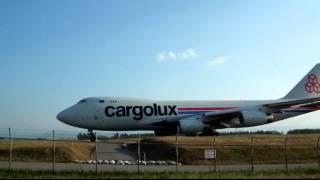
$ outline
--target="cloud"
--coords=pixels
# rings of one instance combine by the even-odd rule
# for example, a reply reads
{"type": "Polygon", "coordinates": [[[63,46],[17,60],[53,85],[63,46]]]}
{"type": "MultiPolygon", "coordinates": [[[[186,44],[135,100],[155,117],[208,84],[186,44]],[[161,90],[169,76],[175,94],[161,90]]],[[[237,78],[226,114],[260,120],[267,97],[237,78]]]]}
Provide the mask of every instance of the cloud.
{"type": "Polygon", "coordinates": [[[207,67],[208,65],[209,67],[218,65],[223,64],[229,60],[229,57],[225,56],[222,56],[218,57],[211,61],[207,63],[207,67]]]}
{"type": "Polygon", "coordinates": [[[199,56],[195,49],[189,48],[191,49],[186,49],[185,51],[179,52],[170,51],[158,53],[157,56],[156,62],[161,63],[168,61],[177,60],[189,60],[194,59],[198,57],[200,57],[199,56]]]}

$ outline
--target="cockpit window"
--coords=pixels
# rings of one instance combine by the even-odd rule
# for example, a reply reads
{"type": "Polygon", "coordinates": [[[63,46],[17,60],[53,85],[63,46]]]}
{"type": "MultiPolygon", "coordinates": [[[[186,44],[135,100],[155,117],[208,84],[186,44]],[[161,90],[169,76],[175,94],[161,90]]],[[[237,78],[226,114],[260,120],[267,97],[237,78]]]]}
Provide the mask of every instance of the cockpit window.
{"type": "Polygon", "coordinates": [[[80,103],[84,103],[88,101],[85,99],[82,100],[78,102],[80,103]]]}
{"type": "Polygon", "coordinates": [[[104,103],[106,101],[103,100],[99,100],[99,103],[104,103]]]}

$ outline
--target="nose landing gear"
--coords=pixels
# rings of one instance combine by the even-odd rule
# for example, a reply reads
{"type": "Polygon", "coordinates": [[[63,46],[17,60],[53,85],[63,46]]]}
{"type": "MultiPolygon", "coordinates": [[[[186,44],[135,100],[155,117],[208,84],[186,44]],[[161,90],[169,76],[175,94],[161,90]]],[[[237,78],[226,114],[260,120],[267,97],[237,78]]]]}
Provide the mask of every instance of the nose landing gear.
{"type": "Polygon", "coordinates": [[[89,138],[91,142],[95,142],[96,140],[96,134],[92,131],[94,130],[88,130],[89,138]]]}

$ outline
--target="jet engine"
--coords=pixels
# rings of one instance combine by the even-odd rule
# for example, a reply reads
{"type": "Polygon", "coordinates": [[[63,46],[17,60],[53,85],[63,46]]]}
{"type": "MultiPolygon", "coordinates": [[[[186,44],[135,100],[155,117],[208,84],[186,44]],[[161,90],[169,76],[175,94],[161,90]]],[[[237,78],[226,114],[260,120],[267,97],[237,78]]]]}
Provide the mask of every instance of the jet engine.
{"type": "Polygon", "coordinates": [[[239,118],[241,125],[245,126],[246,127],[255,126],[265,124],[271,122],[274,118],[272,114],[268,114],[264,112],[256,110],[243,110],[245,111],[241,111],[239,118]]]}
{"type": "Polygon", "coordinates": [[[188,135],[195,135],[199,133],[203,132],[203,130],[207,127],[199,118],[195,117],[191,117],[189,118],[183,119],[179,121],[181,133],[188,135]]]}

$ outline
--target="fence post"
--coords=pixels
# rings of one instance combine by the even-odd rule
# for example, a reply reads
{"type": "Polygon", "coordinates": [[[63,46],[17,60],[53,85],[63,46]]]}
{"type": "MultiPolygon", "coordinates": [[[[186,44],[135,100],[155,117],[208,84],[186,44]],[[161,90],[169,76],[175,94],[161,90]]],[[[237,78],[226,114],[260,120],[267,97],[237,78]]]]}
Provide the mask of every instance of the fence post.
{"type": "Polygon", "coordinates": [[[254,136],[252,136],[251,139],[251,170],[253,173],[254,169],[254,148],[253,144],[254,136]]]}
{"type": "Polygon", "coordinates": [[[288,135],[286,135],[285,142],[285,168],[287,172],[288,170],[288,163],[287,150],[287,145],[288,135]]]}
{"type": "Polygon", "coordinates": [[[140,133],[139,131],[138,140],[138,173],[140,173],[140,168],[141,154],[141,148],[140,150],[141,146],[140,148],[141,138],[140,140],[141,136],[140,138],[140,133]]]}
{"type": "Polygon", "coordinates": [[[179,157],[179,146],[178,142],[179,130],[179,126],[177,126],[176,137],[176,172],[178,172],[179,157]]]}
{"type": "MultiPolygon", "coordinates": [[[[209,141],[208,149],[211,150],[213,150],[213,139],[212,137],[209,141]]],[[[211,166],[210,164],[209,167],[209,172],[212,173],[213,172],[212,168],[213,169],[213,158],[211,162],[212,162],[211,166]]],[[[206,161],[206,156],[205,159],[206,161]]]]}
{"type": "Polygon", "coordinates": [[[215,135],[213,135],[213,149],[215,153],[214,155],[213,162],[214,169],[214,173],[216,173],[216,156],[217,150],[215,148],[215,135]]]}
{"type": "Polygon", "coordinates": [[[55,144],[55,130],[53,130],[53,173],[55,173],[55,158],[56,154],[55,156],[56,151],[55,144]]]}
{"type": "Polygon", "coordinates": [[[146,153],[145,152],[141,152],[144,154],[143,159],[145,162],[146,160],[146,153]]]}
{"type": "Polygon", "coordinates": [[[10,141],[9,154],[9,171],[11,171],[12,167],[12,135],[11,128],[9,128],[9,137],[10,141]]]}
{"type": "Polygon", "coordinates": [[[320,167],[320,160],[319,155],[320,157],[319,145],[320,137],[319,135],[317,142],[317,157],[318,167],[320,167]]]}
{"type": "Polygon", "coordinates": [[[97,132],[95,132],[95,138],[96,136],[95,145],[95,162],[96,160],[95,166],[96,164],[95,169],[97,175],[98,173],[98,156],[97,158],[98,154],[98,148],[97,143],[98,139],[97,136],[97,132]]]}

